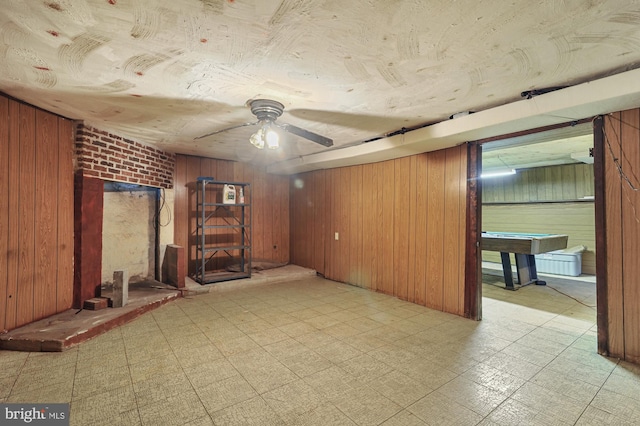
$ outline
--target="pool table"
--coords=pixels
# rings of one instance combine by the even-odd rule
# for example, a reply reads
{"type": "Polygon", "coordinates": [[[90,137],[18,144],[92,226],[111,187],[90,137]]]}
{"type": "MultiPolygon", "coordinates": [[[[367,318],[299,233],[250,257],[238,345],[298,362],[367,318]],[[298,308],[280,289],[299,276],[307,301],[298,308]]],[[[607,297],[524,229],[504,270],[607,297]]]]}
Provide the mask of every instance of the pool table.
{"type": "Polygon", "coordinates": [[[518,283],[522,286],[534,283],[537,285],[546,285],[546,282],[538,279],[534,255],[562,249],[567,247],[568,236],[560,234],[534,234],[518,233],[496,232],[482,232],[481,241],[481,249],[489,251],[498,251],[501,255],[502,266],[506,289],[512,290],[516,290],[514,285],[511,267],[511,253],[514,253],[518,279],[518,283]]]}

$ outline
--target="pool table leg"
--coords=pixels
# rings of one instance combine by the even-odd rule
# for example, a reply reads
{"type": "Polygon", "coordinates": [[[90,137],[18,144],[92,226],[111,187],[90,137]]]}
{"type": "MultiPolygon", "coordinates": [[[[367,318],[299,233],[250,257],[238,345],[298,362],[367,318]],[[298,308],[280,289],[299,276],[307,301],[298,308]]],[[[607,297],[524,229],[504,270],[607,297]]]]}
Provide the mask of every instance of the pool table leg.
{"type": "Polygon", "coordinates": [[[515,290],[512,273],[511,266],[510,253],[506,252],[500,252],[501,256],[502,266],[506,289],[511,290],[515,290]]]}
{"type": "Polygon", "coordinates": [[[537,273],[537,269],[535,263],[535,256],[530,254],[523,254],[515,253],[516,261],[516,266],[518,274],[518,281],[522,286],[534,283],[537,285],[546,285],[546,282],[538,279],[537,273]]]}

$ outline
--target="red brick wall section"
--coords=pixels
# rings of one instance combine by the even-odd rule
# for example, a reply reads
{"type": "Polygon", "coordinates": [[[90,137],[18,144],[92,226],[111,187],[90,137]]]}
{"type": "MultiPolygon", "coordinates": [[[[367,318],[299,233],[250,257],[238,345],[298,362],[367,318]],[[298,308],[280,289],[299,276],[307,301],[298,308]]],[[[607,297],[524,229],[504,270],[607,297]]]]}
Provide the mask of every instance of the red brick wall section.
{"type": "Polygon", "coordinates": [[[76,154],[77,168],[83,170],[84,176],[91,176],[106,180],[137,184],[168,189],[173,188],[173,175],[175,164],[175,154],[165,152],[150,146],[119,136],[109,132],[79,123],[76,130],[76,154]]]}

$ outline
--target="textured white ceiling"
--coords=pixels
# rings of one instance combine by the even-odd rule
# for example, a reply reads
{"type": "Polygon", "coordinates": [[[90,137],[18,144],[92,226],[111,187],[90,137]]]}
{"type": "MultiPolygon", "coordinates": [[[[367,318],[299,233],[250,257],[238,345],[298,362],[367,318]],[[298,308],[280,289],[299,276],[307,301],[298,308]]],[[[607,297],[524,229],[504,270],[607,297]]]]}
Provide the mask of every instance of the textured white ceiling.
{"type": "Polygon", "coordinates": [[[258,151],[246,141],[255,128],[242,127],[195,141],[196,136],[254,120],[246,104],[248,99],[267,98],[283,102],[286,111],[278,120],[333,138],[336,148],[355,145],[402,129],[440,122],[461,111],[480,111],[520,100],[522,91],[560,86],[570,86],[636,68],[640,62],[640,2],[624,0],[518,0],[506,1],[278,0],[4,0],[0,9],[0,91],[70,118],[82,120],[169,151],[263,164],[298,158],[327,150],[322,146],[289,134],[278,152],[258,151]]]}
{"type": "Polygon", "coordinates": [[[482,145],[482,171],[488,173],[510,169],[525,169],[545,166],[576,163],[592,163],[594,158],[590,156],[590,151],[593,147],[593,134],[591,122],[537,133],[501,139],[494,142],[487,142],[482,145]]]}

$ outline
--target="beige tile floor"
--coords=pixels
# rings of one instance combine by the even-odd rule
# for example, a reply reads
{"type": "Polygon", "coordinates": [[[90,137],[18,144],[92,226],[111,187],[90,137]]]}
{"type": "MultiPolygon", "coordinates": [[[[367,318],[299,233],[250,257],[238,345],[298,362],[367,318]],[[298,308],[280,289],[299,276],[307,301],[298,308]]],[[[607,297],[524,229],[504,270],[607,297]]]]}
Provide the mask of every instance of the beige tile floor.
{"type": "Polygon", "coordinates": [[[314,277],[308,279],[219,291],[177,300],[116,329],[62,353],[28,353],[0,351],[0,402],[71,402],[71,425],[517,425],[563,425],[640,424],[640,367],[596,355],[595,292],[593,284],[569,284],[525,287],[513,293],[488,283],[483,286],[484,321],[475,322],[350,286],[314,277]],[[560,293],[572,293],[574,300],[560,293]]]}

